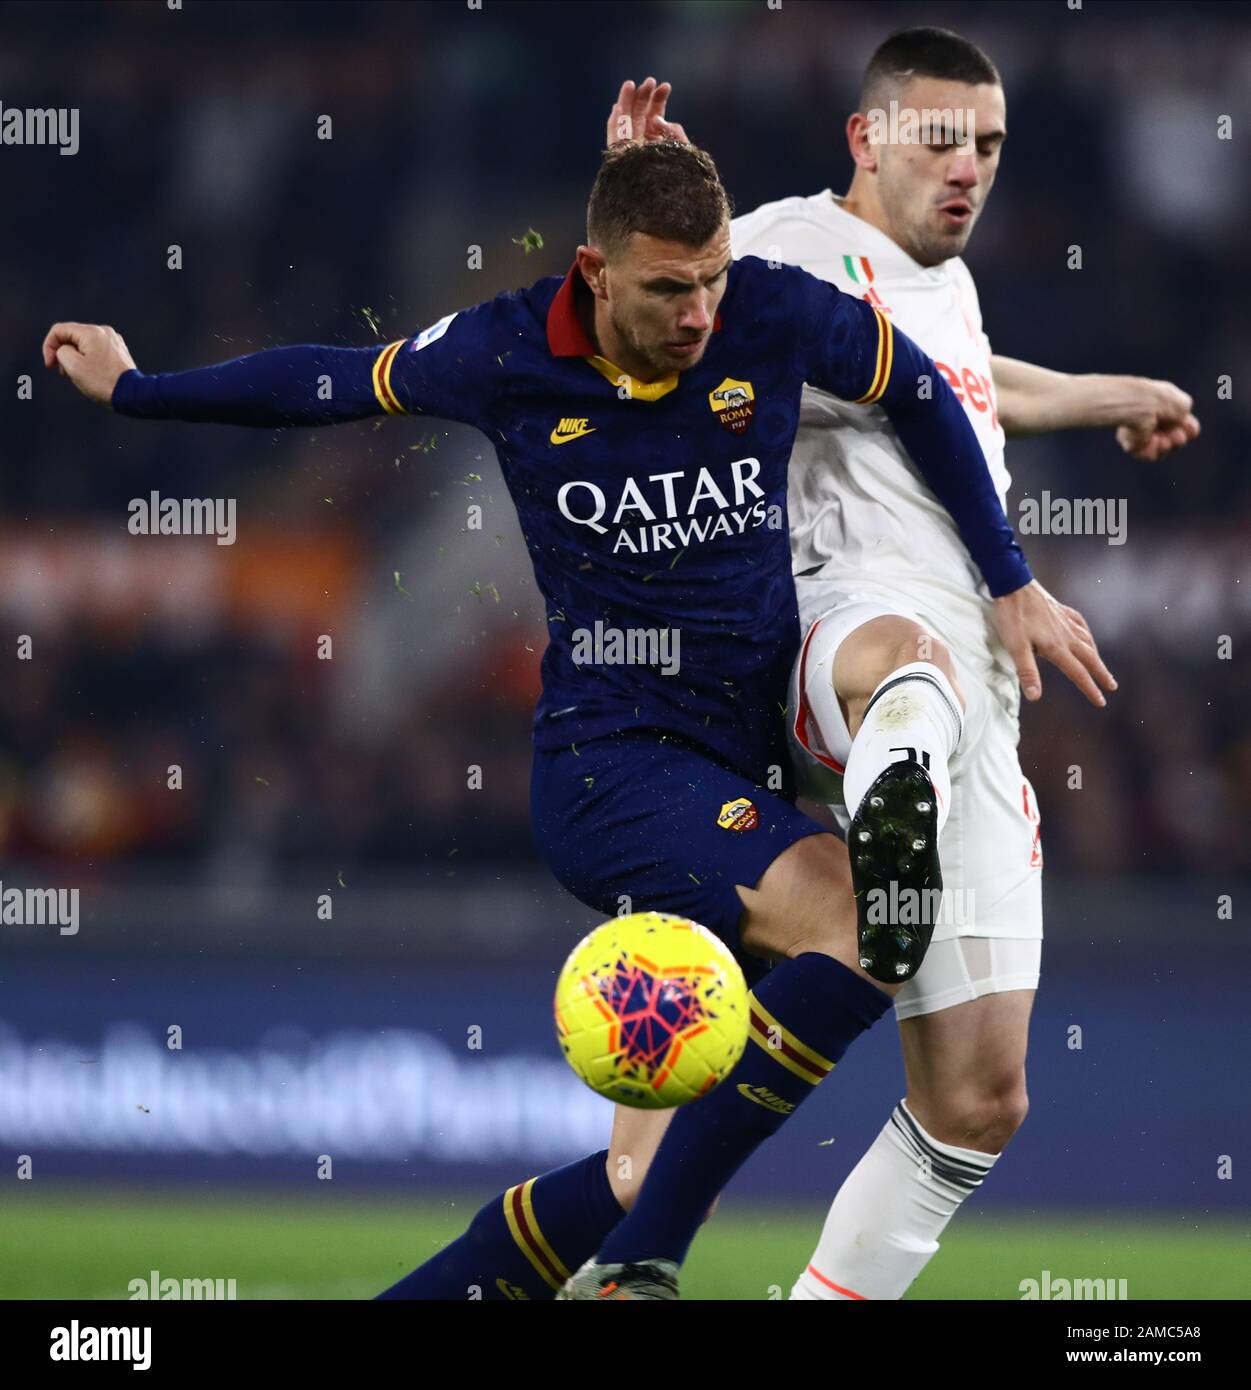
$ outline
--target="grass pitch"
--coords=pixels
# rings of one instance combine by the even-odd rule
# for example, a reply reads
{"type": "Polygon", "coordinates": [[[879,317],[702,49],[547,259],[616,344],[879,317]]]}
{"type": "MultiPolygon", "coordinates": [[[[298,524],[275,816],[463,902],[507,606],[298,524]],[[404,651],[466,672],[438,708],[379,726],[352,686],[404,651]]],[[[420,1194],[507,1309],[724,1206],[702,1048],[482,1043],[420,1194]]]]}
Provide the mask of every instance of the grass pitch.
{"type": "MultiPolygon", "coordinates": [[[[339,1197],[328,1190],[314,1198],[292,1199],[269,1192],[208,1199],[177,1189],[153,1193],[40,1190],[20,1183],[4,1203],[0,1298],[126,1299],[130,1281],[157,1269],[162,1277],[235,1279],[239,1299],[367,1299],[458,1235],[487,1194],[453,1200],[339,1197]]],[[[1129,1299],[1172,1298],[1231,1299],[1246,1296],[1246,1271],[1251,1265],[1251,1236],[1244,1227],[1181,1216],[1131,1218],[1002,1216],[971,1211],[962,1214],[908,1297],[934,1299],[1018,1299],[1021,1279],[1042,1277],[1126,1279],[1129,1299]]],[[[697,1240],[683,1277],[683,1297],[698,1300],[752,1300],[784,1298],[811,1251],[825,1211],[821,1208],[748,1206],[728,1200],[697,1240]]]]}

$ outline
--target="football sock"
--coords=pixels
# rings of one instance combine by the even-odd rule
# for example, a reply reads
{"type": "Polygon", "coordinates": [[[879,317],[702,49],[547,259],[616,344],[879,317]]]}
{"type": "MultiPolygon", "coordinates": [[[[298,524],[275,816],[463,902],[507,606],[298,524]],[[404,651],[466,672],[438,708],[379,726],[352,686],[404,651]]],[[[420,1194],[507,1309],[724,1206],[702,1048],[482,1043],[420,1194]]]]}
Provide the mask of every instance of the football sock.
{"type": "Polygon", "coordinates": [[[606,1170],[607,1150],[602,1151],[511,1188],[481,1208],[463,1235],[381,1294],[378,1300],[550,1300],[570,1273],[592,1255],[600,1241],[622,1218],[623,1210],[612,1191],[606,1170]]]}
{"type": "Polygon", "coordinates": [[[937,794],[938,827],[941,832],[950,808],[951,790],[948,762],[958,744],[962,726],[962,705],[946,674],[931,662],[914,662],[895,670],[875,689],[847,757],[843,782],[845,801],[849,813],[854,817],[866,792],[879,775],[906,750],[909,758],[927,768],[937,794]]]}
{"type": "Polygon", "coordinates": [[[713,1200],[750,1154],[783,1124],[843,1055],[849,1045],[890,1006],[892,998],[833,958],[817,953],[805,953],[776,965],[751,995],[749,1042],[743,1058],[715,1090],[675,1112],[631,1210],[609,1235],[596,1258],[603,1264],[665,1258],[681,1262],[713,1200]]]}
{"type": "Polygon", "coordinates": [[[939,1237],[964,1199],[978,1187],[999,1156],[942,1143],[928,1134],[901,1100],[887,1124],[836,1193],[813,1257],[793,1288],[791,1300],[900,1299],[938,1249],[939,1237]]]}

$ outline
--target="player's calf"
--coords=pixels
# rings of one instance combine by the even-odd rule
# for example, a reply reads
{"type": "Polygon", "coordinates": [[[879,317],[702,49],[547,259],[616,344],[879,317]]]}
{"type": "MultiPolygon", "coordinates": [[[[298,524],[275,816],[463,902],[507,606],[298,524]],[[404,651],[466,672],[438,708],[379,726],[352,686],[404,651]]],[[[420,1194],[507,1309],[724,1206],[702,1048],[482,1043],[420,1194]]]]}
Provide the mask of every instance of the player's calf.
{"type": "MultiPolygon", "coordinates": [[[[618,1105],[615,1109],[613,1126],[607,1158],[607,1177],[613,1196],[625,1213],[631,1209],[674,1112],[670,1110],[644,1110],[618,1105]]],[[[719,1196],[710,1205],[704,1219],[711,1219],[719,1203],[719,1196]]]]}
{"type": "MultiPolygon", "coordinates": [[[[831,1207],[819,1243],[790,1296],[801,1300],[900,1299],[938,1249],[941,1236],[962,1204],[981,1188],[1026,1112],[1025,1063],[1033,989],[1014,988],[907,1018],[899,1025],[908,1082],[907,1098],[897,1105],[879,1135],[843,1183],[831,1207]]],[[[958,957],[968,966],[967,941],[941,942],[942,953],[927,964],[933,987],[950,981],[958,957]]]]}
{"type": "MultiPolygon", "coordinates": [[[[907,1078],[907,1104],[919,1123],[939,1141],[993,1154],[1000,1152],[1023,1123],[1028,1111],[1026,1060],[1029,1021],[1034,995],[1033,988],[1009,988],[951,1007],[907,1018],[899,1025],[907,1078]]],[[[967,961],[972,948],[986,944],[975,939],[944,944],[949,957],[956,946],[967,961]]]]}
{"type": "Polygon", "coordinates": [[[816,1250],[790,1295],[801,1300],[901,1298],[938,1249],[941,1236],[961,1205],[979,1190],[1027,1111],[1023,1070],[1017,1078],[991,1079],[938,1101],[930,1093],[914,1094],[911,1084],[908,1098],[899,1103],[877,1139],[846,1179],[832,1206],[816,1250]]]}
{"type": "Polygon", "coordinates": [[[608,1181],[614,1196],[623,1209],[628,1211],[632,1205],[672,1116],[671,1110],[644,1110],[618,1105],[614,1107],[614,1117],[606,1164],[608,1181]]]}

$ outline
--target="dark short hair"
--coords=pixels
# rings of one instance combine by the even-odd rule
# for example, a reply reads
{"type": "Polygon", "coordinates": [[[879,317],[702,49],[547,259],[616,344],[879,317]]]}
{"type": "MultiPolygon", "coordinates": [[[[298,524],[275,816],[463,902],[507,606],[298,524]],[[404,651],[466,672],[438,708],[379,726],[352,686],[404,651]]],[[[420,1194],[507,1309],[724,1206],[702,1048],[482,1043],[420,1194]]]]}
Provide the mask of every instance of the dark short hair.
{"type": "Polygon", "coordinates": [[[697,147],[673,140],[645,143],[628,142],[606,150],[587,205],[587,234],[589,243],[608,253],[624,248],[630,235],[636,232],[694,247],[705,245],[732,217],[732,203],[709,153],[697,147]]]}
{"type": "Polygon", "coordinates": [[[884,103],[891,93],[917,77],[941,78],[970,85],[1002,85],[999,73],[990,59],[976,44],[951,31],[935,27],[916,26],[899,31],[887,38],[876,50],[865,69],[860,96],[861,112],[884,103]]]}

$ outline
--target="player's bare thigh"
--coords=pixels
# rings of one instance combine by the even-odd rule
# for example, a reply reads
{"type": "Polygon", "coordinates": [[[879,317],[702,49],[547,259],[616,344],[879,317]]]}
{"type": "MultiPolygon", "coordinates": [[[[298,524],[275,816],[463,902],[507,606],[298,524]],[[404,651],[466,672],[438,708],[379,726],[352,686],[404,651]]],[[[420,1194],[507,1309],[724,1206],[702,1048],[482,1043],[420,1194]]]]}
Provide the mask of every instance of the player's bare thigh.
{"type": "Polygon", "coordinates": [[[899,1027],[907,1081],[907,1103],[918,1121],[934,1138],[947,1143],[988,1153],[999,1153],[1023,1120],[1028,1106],[1025,1072],[1029,1019],[1035,996],[1034,990],[1014,990],[986,995],[942,1010],[901,1020],[899,1027]]]}

